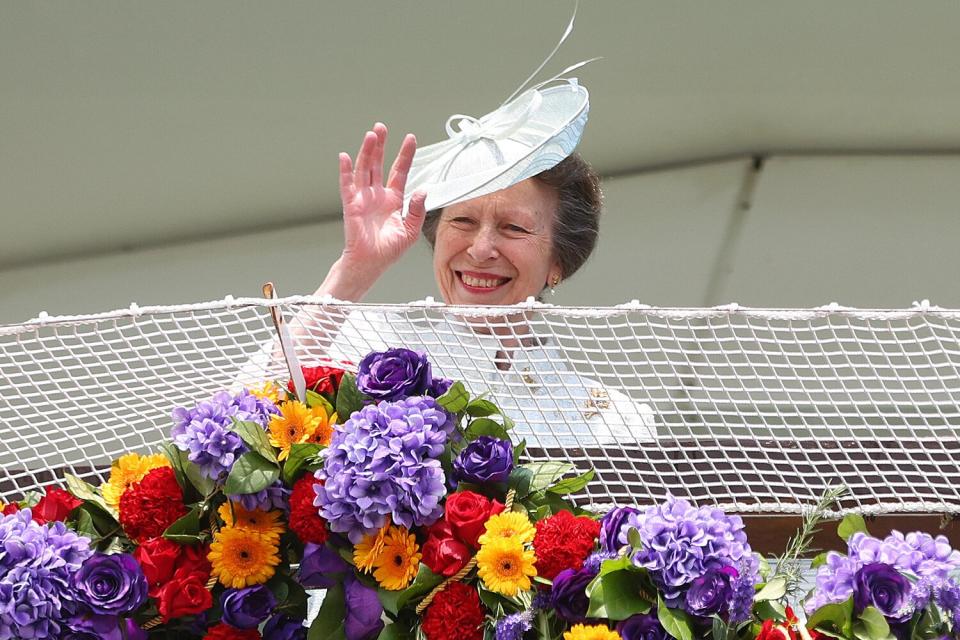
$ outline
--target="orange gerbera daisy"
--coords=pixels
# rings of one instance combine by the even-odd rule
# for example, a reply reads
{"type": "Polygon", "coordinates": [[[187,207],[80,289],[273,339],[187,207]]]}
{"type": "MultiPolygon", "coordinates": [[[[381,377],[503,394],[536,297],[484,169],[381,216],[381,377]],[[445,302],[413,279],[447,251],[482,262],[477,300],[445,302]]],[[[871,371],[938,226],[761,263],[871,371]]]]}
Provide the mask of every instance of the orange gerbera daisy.
{"type": "Polygon", "coordinates": [[[267,511],[259,509],[247,510],[239,502],[229,501],[219,507],[218,513],[227,527],[245,528],[255,531],[276,542],[285,529],[281,519],[283,514],[280,510],[267,511]]]}
{"type": "Polygon", "coordinates": [[[276,566],[280,563],[277,544],[254,530],[235,527],[225,527],[214,534],[208,557],[212,567],[212,574],[225,586],[237,589],[264,583],[274,575],[276,566]]]}
{"type": "Polygon", "coordinates": [[[268,426],[270,444],[280,449],[279,459],[284,460],[288,457],[291,446],[297,443],[314,442],[319,429],[321,430],[319,438],[323,439],[325,433],[326,440],[320,444],[328,444],[332,433],[331,425],[336,422],[336,413],[329,417],[322,405],[310,408],[298,401],[283,402],[279,407],[281,414],[272,416],[268,426]]]}

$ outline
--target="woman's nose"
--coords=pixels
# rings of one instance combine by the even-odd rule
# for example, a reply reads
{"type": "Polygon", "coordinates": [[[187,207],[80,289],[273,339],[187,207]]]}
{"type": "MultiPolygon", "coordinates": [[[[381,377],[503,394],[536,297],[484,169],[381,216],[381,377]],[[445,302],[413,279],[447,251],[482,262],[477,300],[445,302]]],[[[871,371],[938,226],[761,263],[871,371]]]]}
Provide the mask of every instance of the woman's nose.
{"type": "Polygon", "coordinates": [[[476,262],[481,263],[497,258],[499,254],[496,241],[495,234],[488,230],[480,229],[476,234],[467,250],[469,256],[476,262]]]}

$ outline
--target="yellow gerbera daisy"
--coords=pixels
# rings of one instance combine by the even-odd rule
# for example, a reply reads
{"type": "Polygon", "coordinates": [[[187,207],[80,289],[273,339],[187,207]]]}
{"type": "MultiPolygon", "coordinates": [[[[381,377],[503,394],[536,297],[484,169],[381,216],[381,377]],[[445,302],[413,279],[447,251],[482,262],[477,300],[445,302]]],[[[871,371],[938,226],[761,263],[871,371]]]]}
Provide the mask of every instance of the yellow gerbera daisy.
{"type": "Polygon", "coordinates": [[[327,418],[324,412],[325,419],[317,423],[313,431],[307,437],[305,442],[328,446],[331,442],[334,430],[332,425],[336,424],[338,417],[336,411],[327,418]]]}
{"type": "Polygon", "coordinates": [[[110,475],[106,483],[101,486],[101,492],[107,504],[115,508],[119,508],[120,499],[122,495],[132,484],[140,481],[150,471],[159,467],[170,466],[169,460],[161,454],[146,455],[142,456],[136,453],[130,453],[122,456],[112,463],[110,475]]]}
{"type": "Polygon", "coordinates": [[[372,571],[375,564],[384,549],[385,537],[390,527],[390,521],[388,517],[387,523],[375,534],[366,535],[354,548],[354,563],[358,570],[368,573],[372,571]]]}
{"type": "Polygon", "coordinates": [[[270,444],[281,449],[278,459],[285,460],[289,455],[291,444],[307,442],[322,427],[328,427],[332,424],[323,407],[319,406],[311,408],[297,401],[292,401],[280,404],[281,415],[271,417],[268,428],[270,444]]]}
{"type": "Polygon", "coordinates": [[[396,526],[391,526],[384,538],[383,549],[374,562],[374,576],[380,586],[387,590],[401,590],[406,588],[418,573],[421,557],[415,536],[404,527],[396,526]]]}
{"type": "Polygon", "coordinates": [[[621,640],[620,634],[602,625],[592,625],[576,624],[569,630],[564,633],[563,640],[621,640]]]}
{"type": "Polygon", "coordinates": [[[248,389],[251,394],[259,398],[267,400],[275,404],[279,404],[281,397],[281,388],[273,381],[266,381],[261,384],[253,387],[249,387],[248,389]]]}
{"type": "Polygon", "coordinates": [[[481,546],[496,538],[516,538],[522,543],[532,543],[535,535],[535,530],[526,513],[516,512],[505,512],[490,517],[485,524],[485,531],[478,539],[481,546]]]}
{"type": "Polygon", "coordinates": [[[494,538],[481,546],[476,556],[479,576],[489,590],[512,598],[521,590],[531,590],[531,577],[536,575],[534,552],[525,548],[517,538],[494,538]]]}
{"type": "Polygon", "coordinates": [[[218,513],[227,527],[243,528],[255,531],[275,542],[279,539],[285,529],[281,519],[283,515],[279,510],[266,511],[261,509],[247,510],[239,502],[229,501],[220,506],[218,513]]]}
{"type": "Polygon", "coordinates": [[[208,558],[212,566],[212,572],[224,586],[238,589],[264,583],[274,575],[276,566],[280,563],[277,544],[253,530],[234,527],[225,527],[214,534],[214,539],[210,547],[208,558]]]}

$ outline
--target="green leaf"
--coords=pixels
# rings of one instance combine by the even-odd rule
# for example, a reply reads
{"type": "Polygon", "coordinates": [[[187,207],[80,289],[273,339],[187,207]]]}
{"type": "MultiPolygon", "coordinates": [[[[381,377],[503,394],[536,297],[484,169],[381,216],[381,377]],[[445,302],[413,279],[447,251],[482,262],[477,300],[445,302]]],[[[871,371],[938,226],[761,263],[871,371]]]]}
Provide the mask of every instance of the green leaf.
{"type": "Polygon", "coordinates": [[[508,479],[508,487],[515,489],[515,500],[521,500],[527,497],[530,493],[530,485],[533,478],[533,472],[529,469],[522,465],[515,466],[508,479]]]}
{"type": "Polygon", "coordinates": [[[520,465],[520,459],[527,447],[527,443],[525,439],[523,439],[513,447],[513,461],[515,466],[520,465]]]}
{"type": "Polygon", "coordinates": [[[521,468],[529,469],[533,475],[531,479],[529,488],[530,492],[541,491],[546,489],[563,476],[575,469],[574,465],[565,462],[553,461],[544,461],[521,465],[521,468]]]}
{"type": "Polygon", "coordinates": [[[477,398],[467,404],[465,408],[467,414],[473,417],[483,417],[501,413],[500,409],[491,401],[481,398],[477,398]]]}
{"type": "Polygon", "coordinates": [[[338,583],[326,590],[323,601],[317,616],[311,625],[307,636],[307,640],[345,640],[344,624],[346,617],[344,586],[338,583]]]}
{"type": "Polygon", "coordinates": [[[754,596],[754,601],[779,600],[786,594],[786,580],[782,577],[777,577],[765,584],[754,596]]]}
{"type": "Polygon", "coordinates": [[[335,408],[323,395],[311,390],[306,391],[307,400],[305,404],[310,408],[321,407],[323,408],[328,418],[337,412],[335,408]]]}
{"type": "Polygon", "coordinates": [[[624,555],[613,559],[603,560],[600,567],[599,575],[605,575],[616,571],[625,570],[630,570],[641,571],[632,562],[629,555],[624,555]]]}
{"type": "Polygon", "coordinates": [[[343,375],[338,391],[336,401],[336,411],[340,421],[345,421],[356,411],[360,410],[364,404],[364,396],[357,387],[356,382],[356,377],[352,374],[348,372],[343,375]]]}
{"type": "Polygon", "coordinates": [[[590,594],[590,605],[587,616],[602,618],[618,621],[639,613],[646,613],[652,608],[652,602],[642,596],[640,587],[642,574],[626,570],[620,570],[597,576],[598,584],[590,594]]]}
{"type": "Polygon", "coordinates": [[[891,635],[889,625],[881,612],[874,607],[868,606],[861,612],[857,621],[854,627],[854,635],[862,640],[887,640],[891,635]]]}
{"type": "Polygon", "coordinates": [[[379,598],[385,610],[395,615],[412,600],[424,596],[444,580],[444,576],[433,573],[425,564],[421,564],[417,575],[407,588],[401,591],[387,591],[382,589],[378,591],[379,598]]]}
{"type": "Polygon", "coordinates": [[[75,497],[85,502],[92,503],[108,514],[115,516],[115,512],[105,501],[101,494],[91,485],[71,474],[65,472],[65,479],[67,490],[75,497]]]}
{"type": "Polygon", "coordinates": [[[781,622],[786,620],[786,611],[784,605],[776,601],[763,601],[755,603],[754,610],[757,619],[762,620],[770,619],[781,622]]]}
{"type": "Polygon", "coordinates": [[[838,527],[838,534],[841,539],[846,541],[855,533],[859,532],[868,533],[867,527],[863,517],[858,514],[850,514],[843,518],[838,527]]]}
{"type": "Polygon", "coordinates": [[[236,460],[224,486],[224,493],[229,496],[249,494],[259,492],[273,483],[279,478],[280,470],[275,464],[253,451],[249,451],[236,460]]]}
{"type": "Polygon", "coordinates": [[[466,432],[466,440],[471,441],[481,436],[489,436],[508,441],[510,440],[509,435],[503,425],[489,418],[479,418],[471,422],[468,426],[466,432]]]}
{"type": "Polygon", "coordinates": [[[730,628],[720,617],[715,615],[712,619],[712,636],[713,640],[726,640],[729,634],[730,628]]]}
{"type": "Polygon", "coordinates": [[[162,453],[166,456],[174,471],[178,484],[182,487],[187,487],[190,483],[184,471],[184,463],[187,462],[186,454],[169,441],[165,441],[160,446],[162,453]]]}
{"type": "Polygon", "coordinates": [[[810,615],[807,622],[807,628],[817,629],[822,627],[827,631],[832,631],[847,637],[851,636],[852,626],[853,602],[852,597],[843,602],[827,604],[819,608],[810,615]]]}
{"type": "Polygon", "coordinates": [[[829,552],[823,552],[815,556],[811,561],[811,569],[815,569],[826,563],[827,557],[829,552]]]}
{"type": "Polygon", "coordinates": [[[169,540],[183,544],[192,544],[201,540],[200,527],[201,506],[196,506],[189,512],[171,524],[163,533],[163,537],[169,540]]]}
{"type": "Polygon", "coordinates": [[[642,539],[639,532],[636,527],[630,527],[627,532],[627,537],[629,545],[635,550],[639,550],[643,546],[642,539]]]}
{"type": "Polygon", "coordinates": [[[459,413],[465,410],[469,403],[470,397],[465,387],[461,381],[456,381],[447,391],[436,400],[438,404],[451,413],[459,413]]]}
{"type": "Polygon", "coordinates": [[[282,473],[283,481],[292,486],[297,479],[301,470],[314,464],[314,460],[325,447],[316,443],[296,443],[291,446],[289,455],[284,464],[282,473]]]}
{"type": "Polygon", "coordinates": [[[595,476],[595,469],[590,469],[585,473],[575,477],[561,480],[552,486],[547,488],[549,492],[560,495],[566,495],[571,493],[575,493],[583,489],[595,476]]]}
{"type": "Polygon", "coordinates": [[[202,473],[200,467],[186,458],[186,454],[184,452],[183,470],[190,484],[205,498],[211,496],[217,488],[214,480],[207,477],[202,473]]]}
{"type": "Polygon", "coordinates": [[[99,538],[100,534],[93,523],[93,519],[89,512],[85,510],[82,505],[77,511],[75,516],[73,529],[77,532],[93,539],[99,538]]]}
{"type": "Polygon", "coordinates": [[[658,595],[658,618],[661,624],[670,635],[678,640],[693,640],[693,633],[691,621],[688,615],[683,611],[668,608],[660,595],[658,595]]]}
{"type": "Polygon", "coordinates": [[[277,463],[277,453],[275,448],[270,444],[268,435],[261,426],[254,422],[248,421],[235,421],[233,425],[233,429],[249,447],[253,451],[257,452],[266,459],[277,463]]]}

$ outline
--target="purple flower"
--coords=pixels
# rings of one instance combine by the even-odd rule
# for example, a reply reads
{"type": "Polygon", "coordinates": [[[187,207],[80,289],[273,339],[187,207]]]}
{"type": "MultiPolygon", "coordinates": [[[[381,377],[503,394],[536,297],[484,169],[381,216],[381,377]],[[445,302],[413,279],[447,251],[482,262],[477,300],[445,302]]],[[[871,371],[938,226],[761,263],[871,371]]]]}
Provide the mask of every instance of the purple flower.
{"type": "Polygon", "coordinates": [[[919,577],[946,579],[952,571],[960,567],[960,552],[952,549],[947,538],[941,535],[935,538],[923,532],[915,532],[904,535],[898,531],[894,531],[881,541],[862,532],[854,533],[848,541],[848,555],[860,564],[879,562],[891,565],[900,570],[912,573],[919,577]]]}
{"type": "Polygon", "coordinates": [[[236,395],[223,391],[216,393],[210,400],[201,402],[192,409],[177,406],[172,413],[174,424],[171,434],[174,444],[182,451],[188,453],[188,459],[198,465],[203,476],[216,481],[223,481],[239,456],[246,452],[247,448],[238,434],[231,430],[234,421],[253,421],[265,429],[271,415],[279,415],[279,410],[270,401],[256,397],[245,389],[236,395]]]}
{"type": "Polygon", "coordinates": [[[495,630],[495,640],[522,640],[523,635],[532,628],[532,613],[528,611],[524,611],[506,616],[497,620],[495,630]]]}
{"type": "Polygon", "coordinates": [[[587,586],[597,574],[585,569],[576,570],[572,569],[567,569],[562,571],[554,578],[551,593],[551,603],[556,615],[570,623],[583,622],[586,618],[589,605],[589,598],[585,592],[587,586]]]}
{"type": "Polygon", "coordinates": [[[76,606],[74,590],[71,586],[71,577],[91,554],[90,540],[71,531],[60,521],[42,527],[33,521],[31,509],[24,509],[0,519],[0,638],[31,638],[58,637],[67,633],[66,621],[76,606]]]}
{"type": "Polygon", "coordinates": [[[227,589],[221,594],[220,603],[223,611],[222,621],[234,627],[241,629],[252,629],[257,627],[270,616],[277,604],[276,600],[272,592],[263,584],[240,589],[227,589]]]}
{"type": "Polygon", "coordinates": [[[583,569],[590,571],[595,575],[599,573],[602,563],[606,560],[614,559],[618,557],[618,554],[609,552],[599,551],[590,554],[583,562],[583,569]]]}
{"type": "Polygon", "coordinates": [[[426,394],[438,399],[447,392],[453,384],[452,380],[444,378],[433,378],[429,388],[426,394]]]}
{"type": "Polygon", "coordinates": [[[630,527],[629,520],[631,516],[637,517],[641,512],[633,507],[626,506],[612,509],[601,520],[600,547],[602,551],[616,553],[629,543],[627,537],[630,527]]]}
{"type": "Polygon", "coordinates": [[[383,609],[378,597],[376,590],[368,587],[351,575],[345,583],[345,592],[346,616],[344,629],[347,640],[366,640],[377,637],[384,626],[382,619],[383,609]]]}
{"type": "Polygon", "coordinates": [[[887,564],[877,562],[867,564],[860,568],[854,576],[854,587],[853,594],[855,611],[860,612],[869,606],[873,606],[885,616],[895,622],[903,622],[905,605],[909,605],[910,583],[899,571],[887,564]]]}
{"type": "Polygon", "coordinates": [[[384,400],[389,401],[400,400],[409,396],[423,395],[430,389],[433,382],[431,367],[426,355],[403,348],[396,348],[381,352],[372,352],[362,359],[358,367],[357,380],[358,389],[363,393],[379,401],[384,400]]]}
{"type": "Polygon", "coordinates": [[[636,614],[618,623],[615,630],[620,634],[622,640],[671,640],[671,637],[661,625],[656,615],[647,613],[649,614],[636,614]]]}
{"type": "Polygon", "coordinates": [[[513,453],[512,446],[509,441],[489,436],[479,436],[464,447],[453,462],[453,477],[459,482],[467,482],[479,484],[490,483],[502,483],[506,482],[513,468],[513,453]]]}
{"type": "Polygon", "coordinates": [[[282,481],[278,480],[273,484],[256,493],[233,496],[230,498],[237,501],[247,510],[253,510],[258,509],[266,511],[275,510],[281,510],[285,513],[289,512],[289,498],[291,494],[291,490],[285,487],[282,481]]]}
{"type": "Polygon", "coordinates": [[[635,564],[648,570],[652,579],[662,591],[667,605],[672,608],[682,608],[685,603],[684,594],[691,583],[709,570],[738,565],[743,558],[752,554],[744,530],[742,519],[737,516],[728,516],[722,510],[714,508],[695,508],[686,501],[669,497],[663,504],[650,507],[641,513],[628,515],[628,523],[638,529],[643,547],[632,557],[635,564]]]}
{"type": "Polygon", "coordinates": [[[147,599],[148,584],[139,564],[133,556],[128,554],[117,554],[111,555],[97,553],[87,559],[73,577],[72,584],[80,601],[94,613],[109,616],[121,616],[136,611],[147,599]]]}
{"type": "Polygon", "coordinates": [[[809,614],[826,604],[843,602],[853,594],[853,579],[858,567],[856,561],[846,556],[831,551],[827,555],[825,562],[818,568],[813,595],[805,604],[805,609],[809,614]]]}
{"type": "Polygon", "coordinates": [[[732,580],[740,575],[733,567],[728,566],[717,569],[712,568],[692,581],[685,595],[686,605],[685,610],[694,616],[709,617],[716,615],[723,616],[727,611],[733,593],[732,580]]]}
{"type": "Polygon", "coordinates": [[[454,424],[451,416],[430,397],[415,396],[396,402],[383,402],[358,410],[345,422],[335,426],[331,444],[322,452],[324,467],[316,473],[326,484],[314,486],[317,496],[315,503],[333,531],[347,534],[353,544],[382,527],[389,515],[393,523],[409,528],[430,525],[441,516],[446,479],[439,460],[454,424]]]}
{"type": "Polygon", "coordinates": [[[732,586],[733,594],[731,598],[729,612],[729,623],[736,624],[748,620],[751,616],[756,591],[755,587],[759,576],[759,560],[756,555],[750,554],[742,559],[737,568],[738,576],[732,580],[732,586]]]}
{"type": "Polygon", "coordinates": [[[304,626],[304,621],[292,618],[282,613],[277,613],[267,621],[262,632],[262,636],[263,640],[306,640],[308,628],[304,626]]]}
{"type": "Polygon", "coordinates": [[[343,560],[337,552],[325,545],[320,545],[312,543],[306,543],[302,560],[300,564],[298,580],[305,588],[328,589],[340,581],[341,575],[347,573],[350,569],[349,565],[343,560]]]}

